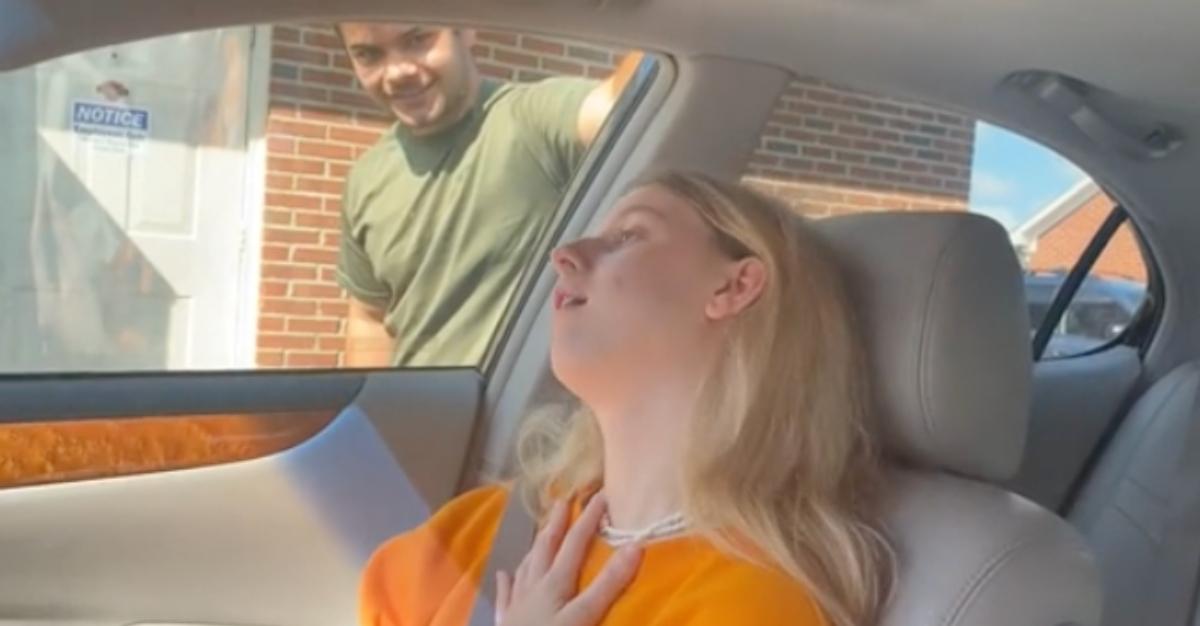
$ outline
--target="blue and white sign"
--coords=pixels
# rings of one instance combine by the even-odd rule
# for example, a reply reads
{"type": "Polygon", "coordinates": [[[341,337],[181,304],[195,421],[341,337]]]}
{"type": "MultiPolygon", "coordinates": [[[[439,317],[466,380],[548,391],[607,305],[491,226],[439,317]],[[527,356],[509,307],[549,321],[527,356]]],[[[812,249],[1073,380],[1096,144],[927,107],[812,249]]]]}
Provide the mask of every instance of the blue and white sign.
{"type": "Polygon", "coordinates": [[[98,148],[109,151],[127,152],[138,151],[143,148],[150,135],[151,127],[151,112],[147,109],[99,102],[78,100],[73,102],[72,111],[72,128],[77,138],[84,140],[98,148]]]}

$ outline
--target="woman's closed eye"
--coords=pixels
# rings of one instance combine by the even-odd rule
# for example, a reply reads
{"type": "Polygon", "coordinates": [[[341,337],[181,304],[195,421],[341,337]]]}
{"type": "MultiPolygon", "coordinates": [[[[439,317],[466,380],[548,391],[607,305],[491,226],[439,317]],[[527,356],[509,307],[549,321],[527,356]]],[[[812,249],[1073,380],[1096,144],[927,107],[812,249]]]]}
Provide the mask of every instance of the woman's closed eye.
{"type": "Polygon", "coordinates": [[[629,244],[641,239],[643,235],[640,230],[633,228],[621,228],[614,231],[606,238],[613,248],[621,247],[629,244]]]}

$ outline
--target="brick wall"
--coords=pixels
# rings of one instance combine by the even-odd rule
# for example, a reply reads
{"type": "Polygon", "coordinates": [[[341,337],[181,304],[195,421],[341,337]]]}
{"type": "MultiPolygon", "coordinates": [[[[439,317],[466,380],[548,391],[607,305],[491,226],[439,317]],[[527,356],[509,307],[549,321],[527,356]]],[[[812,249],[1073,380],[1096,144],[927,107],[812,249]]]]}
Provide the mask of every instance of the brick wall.
{"type": "Polygon", "coordinates": [[[354,159],[375,142],[390,121],[356,87],[348,59],[331,29],[318,26],[279,26],[274,28],[267,137],[268,159],[264,215],[259,327],[257,361],[261,367],[337,367],[341,362],[348,304],[334,277],[340,226],[341,195],[346,173],[354,159]]]}
{"type": "Polygon", "coordinates": [[[974,120],[918,104],[856,92],[813,79],[795,80],[780,97],[746,172],[746,181],[783,199],[806,214],[827,215],[868,210],[966,210],[974,139],[974,120]]]}
{"type": "MultiPolygon", "coordinates": [[[[1073,267],[1104,221],[1116,205],[1105,193],[1099,192],[1077,210],[1044,233],[1038,240],[1028,263],[1028,269],[1032,271],[1068,271],[1073,267]]],[[[1115,234],[1093,267],[1092,275],[1110,278],[1121,278],[1145,283],[1148,279],[1146,267],[1134,233],[1129,224],[1125,224],[1115,234]]]]}
{"type": "MultiPolygon", "coordinates": [[[[336,367],[342,363],[347,303],[334,278],[342,185],[350,164],[386,130],[391,121],[357,89],[349,61],[332,29],[323,25],[289,25],[274,28],[267,137],[268,151],[257,363],[262,367],[336,367]]],[[[966,208],[974,121],[919,105],[855,93],[816,81],[796,81],[780,99],[745,175],[745,181],[811,213],[824,214],[866,210],[961,210],[966,208]]],[[[605,77],[620,59],[620,51],[550,38],[481,31],[473,51],[483,75],[496,79],[526,81],[557,75],[605,77]]]]}

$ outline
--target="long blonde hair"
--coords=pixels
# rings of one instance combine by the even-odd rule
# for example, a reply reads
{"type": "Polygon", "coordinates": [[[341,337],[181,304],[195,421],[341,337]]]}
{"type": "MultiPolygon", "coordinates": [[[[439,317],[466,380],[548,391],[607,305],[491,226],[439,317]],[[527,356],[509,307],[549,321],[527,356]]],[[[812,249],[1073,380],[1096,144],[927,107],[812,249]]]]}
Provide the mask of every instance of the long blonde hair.
{"type": "MultiPolygon", "coordinates": [[[[805,585],[832,624],[842,626],[872,624],[886,598],[891,582],[892,555],[874,520],[880,480],[879,457],[867,427],[869,390],[862,348],[840,274],[822,241],[801,219],[774,202],[746,188],[694,174],[666,173],[641,180],[636,186],[660,186],[689,202],[714,232],[720,249],[733,258],[756,257],[766,266],[768,281],[759,299],[732,322],[726,348],[702,386],[685,446],[685,513],[695,529],[731,554],[778,568],[805,585]]],[[[532,416],[524,425],[517,450],[527,502],[541,515],[548,506],[552,493],[578,493],[603,480],[603,443],[594,416],[584,408],[565,419],[548,413],[532,416]]]]}

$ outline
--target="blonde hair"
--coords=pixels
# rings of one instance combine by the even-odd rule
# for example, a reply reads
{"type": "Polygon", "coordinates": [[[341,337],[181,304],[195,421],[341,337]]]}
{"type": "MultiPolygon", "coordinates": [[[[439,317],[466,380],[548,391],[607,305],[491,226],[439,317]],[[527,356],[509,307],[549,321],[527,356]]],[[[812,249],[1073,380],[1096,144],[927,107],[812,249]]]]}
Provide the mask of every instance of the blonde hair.
{"type": "MultiPolygon", "coordinates": [[[[725,351],[703,384],[685,446],[685,512],[695,529],[729,553],[780,569],[806,586],[833,625],[850,626],[875,622],[893,577],[891,550],[874,523],[880,473],[879,458],[866,424],[869,396],[863,352],[840,275],[824,244],[799,216],[749,189],[694,174],[668,173],[645,179],[635,186],[660,186],[688,202],[714,231],[718,247],[732,258],[756,257],[766,266],[768,281],[759,299],[732,322],[725,351]]],[[[584,408],[564,420],[547,413],[530,417],[523,427],[518,449],[525,498],[538,514],[544,514],[553,493],[578,493],[601,481],[603,474],[603,442],[594,417],[584,408]]]]}

